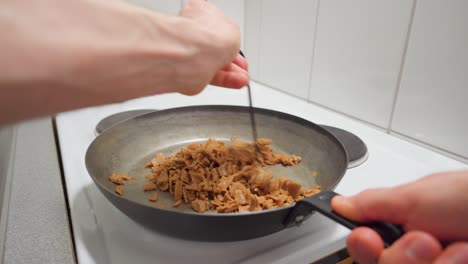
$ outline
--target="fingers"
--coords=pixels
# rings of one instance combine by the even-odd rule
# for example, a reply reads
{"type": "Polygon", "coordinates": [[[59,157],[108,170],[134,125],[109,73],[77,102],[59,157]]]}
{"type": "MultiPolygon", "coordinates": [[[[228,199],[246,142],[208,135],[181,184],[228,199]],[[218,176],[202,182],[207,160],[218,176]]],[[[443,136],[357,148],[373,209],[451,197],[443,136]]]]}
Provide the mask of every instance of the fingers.
{"type": "Polygon", "coordinates": [[[468,263],[468,242],[460,242],[451,245],[445,249],[445,251],[435,260],[434,264],[442,264],[446,263],[457,264],[468,263]]]}
{"type": "Polygon", "coordinates": [[[426,233],[418,231],[412,231],[407,233],[390,247],[383,251],[383,242],[376,232],[366,227],[361,227],[353,230],[347,241],[347,246],[350,256],[357,262],[361,264],[374,263],[384,264],[403,263],[413,264],[422,263],[432,263],[436,264],[451,263],[457,264],[460,263],[468,263],[468,242],[462,242],[454,244],[443,251],[441,246],[437,239],[426,233]]]}
{"type": "Polygon", "coordinates": [[[405,224],[410,209],[414,203],[412,198],[406,194],[402,188],[382,188],[380,189],[375,189],[367,190],[356,195],[350,197],[336,196],[332,199],[331,204],[333,209],[340,214],[348,218],[356,221],[365,222],[376,220],[389,222],[399,224],[405,224]]]}
{"type": "Polygon", "coordinates": [[[237,55],[233,62],[235,64],[246,71],[248,71],[248,64],[247,59],[242,56],[239,54],[237,54],[237,55]]]}
{"type": "Polygon", "coordinates": [[[363,264],[372,263],[376,263],[378,259],[384,248],[383,242],[379,235],[371,229],[366,227],[360,227],[353,230],[347,240],[347,245],[348,251],[351,257],[359,263],[363,264]]]}
{"type": "Polygon", "coordinates": [[[239,88],[243,87],[247,85],[250,79],[250,77],[247,71],[235,64],[232,63],[216,73],[210,84],[223,87],[230,88],[239,88]]]}
{"type": "Polygon", "coordinates": [[[430,235],[426,233],[418,231],[413,231],[407,233],[390,247],[383,251],[379,259],[379,264],[407,263],[409,264],[432,263],[442,251],[442,247],[436,239],[430,235]]]}
{"type": "Polygon", "coordinates": [[[357,262],[361,264],[374,263],[384,264],[403,263],[411,264],[428,263],[440,264],[449,263],[455,264],[468,263],[468,242],[463,242],[455,243],[443,251],[441,246],[437,239],[426,233],[418,231],[412,231],[407,233],[390,247],[383,251],[383,242],[376,232],[366,227],[361,227],[353,230],[347,241],[347,246],[350,256],[357,262]]]}
{"type": "MultiPolygon", "coordinates": [[[[249,83],[250,79],[249,73],[243,68],[247,66],[246,62],[241,61],[237,61],[244,67],[239,66],[233,62],[226,66],[221,70],[217,72],[209,84],[213,85],[228,88],[233,88],[237,89],[245,86],[249,83]]],[[[195,89],[185,89],[180,93],[187,95],[194,95],[200,93],[204,88],[197,88],[195,89]]]]}

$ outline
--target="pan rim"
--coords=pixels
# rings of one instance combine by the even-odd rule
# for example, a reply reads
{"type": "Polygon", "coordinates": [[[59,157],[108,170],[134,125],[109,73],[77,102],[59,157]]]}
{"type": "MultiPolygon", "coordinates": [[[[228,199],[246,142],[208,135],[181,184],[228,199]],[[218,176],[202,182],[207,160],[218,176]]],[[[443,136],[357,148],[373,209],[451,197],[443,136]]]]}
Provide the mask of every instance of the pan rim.
{"type": "MultiPolygon", "coordinates": [[[[161,116],[170,113],[185,112],[204,111],[229,111],[246,112],[250,111],[250,107],[246,106],[232,105],[192,105],[187,106],[164,109],[152,111],[147,113],[126,119],[111,127],[95,137],[88,147],[85,154],[85,164],[87,172],[100,191],[105,190],[106,193],[115,196],[115,198],[124,200],[138,206],[142,206],[166,213],[171,213],[185,215],[193,215],[201,217],[239,217],[249,215],[265,214],[283,210],[288,210],[294,207],[296,203],[286,206],[258,211],[246,212],[222,213],[214,213],[208,212],[204,213],[200,213],[193,211],[182,211],[163,209],[152,206],[123,197],[110,190],[97,180],[95,176],[91,173],[91,169],[88,162],[91,149],[96,145],[98,140],[118,128],[126,125],[126,123],[136,120],[146,118],[151,115],[161,116]]],[[[284,118],[299,124],[312,127],[325,135],[330,139],[335,142],[345,156],[346,166],[348,159],[348,153],[341,141],[328,131],[319,125],[311,121],[291,114],[275,110],[264,108],[253,107],[255,113],[259,113],[273,115],[279,118],[284,118]]],[[[321,191],[334,190],[349,169],[345,166],[345,168],[334,183],[330,187],[321,191]]],[[[109,202],[113,202],[104,195],[109,202]]]]}

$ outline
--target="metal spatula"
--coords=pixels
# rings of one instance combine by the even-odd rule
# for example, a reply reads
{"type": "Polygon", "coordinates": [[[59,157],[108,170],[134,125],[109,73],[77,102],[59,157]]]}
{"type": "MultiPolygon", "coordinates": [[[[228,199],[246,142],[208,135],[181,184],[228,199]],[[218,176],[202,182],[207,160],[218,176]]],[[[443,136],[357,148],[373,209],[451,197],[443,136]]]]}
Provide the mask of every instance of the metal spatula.
{"type": "MultiPolygon", "coordinates": [[[[250,83],[248,83],[247,86],[248,95],[249,103],[249,109],[252,133],[252,136],[254,141],[256,152],[257,161],[261,161],[259,159],[259,150],[257,145],[256,142],[258,138],[257,129],[255,118],[253,103],[251,90],[250,83]]],[[[245,56],[242,51],[239,51],[240,55],[245,58],[245,56]]]]}
{"type": "MultiPolygon", "coordinates": [[[[250,83],[248,83],[247,86],[248,95],[250,112],[250,118],[252,131],[252,135],[255,142],[257,139],[257,129],[255,119],[253,104],[250,83]]],[[[245,58],[245,56],[242,51],[239,51],[240,55],[245,58]]]]}

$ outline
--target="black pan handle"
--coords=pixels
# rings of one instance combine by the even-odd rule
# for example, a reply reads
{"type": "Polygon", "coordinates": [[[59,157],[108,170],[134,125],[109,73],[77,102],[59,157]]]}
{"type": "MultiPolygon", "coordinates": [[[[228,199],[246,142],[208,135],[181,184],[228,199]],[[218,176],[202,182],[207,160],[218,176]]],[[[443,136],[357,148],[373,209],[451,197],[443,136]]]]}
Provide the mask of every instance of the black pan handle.
{"type": "Polygon", "coordinates": [[[311,197],[303,199],[297,203],[291,210],[284,222],[285,226],[299,225],[311,215],[314,210],[342,225],[350,229],[356,228],[360,226],[365,226],[369,227],[378,233],[382,238],[387,246],[390,245],[401,237],[405,232],[403,228],[399,225],[381,222],[360,223],[358,222],[352,221],[334,212],[331,207],[331,199],[338,194],[332,191],[325,191],[311,197]]]}

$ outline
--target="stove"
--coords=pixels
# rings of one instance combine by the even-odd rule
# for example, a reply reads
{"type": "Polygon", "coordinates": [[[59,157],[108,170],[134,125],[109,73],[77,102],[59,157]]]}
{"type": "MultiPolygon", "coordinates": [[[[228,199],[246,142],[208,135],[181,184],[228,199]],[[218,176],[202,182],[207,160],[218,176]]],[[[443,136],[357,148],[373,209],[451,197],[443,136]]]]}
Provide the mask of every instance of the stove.
{"type": "MultiPolygon", "coordinates": [[[[79,263],[204,263],[208,262],[223,263],[311,263],[343,248],[349,230],[318,214],[314,215],[299,227],[290,228],[265,237],[244,241],[219,243],[188,241],[167,236],[153,232],[134,222],[112,205],[99,191],[93,183],[86,170],[84,161],[85,151],[96,135],[95,131],[102,131],[116,122],[152,109],[164,109],[192,105],[222,104],[247,106],[247,94],[243,91],[208,87],[202,94],[192,97],[175,94],[152,96],[111,105],[90,108],[64,113],[57,116],[57,129],[61,152],[76,251],[79,263]],[[129,116],[112,115],[124,112],[129,116]],[[131,110],[139,110],[139,112],[127,112],[131,110]]],[[[252,90],[255,106],[288,113],[322,125],[340,139],[345,146],[354,148],[350,160],[356,160],[334,191],[346,195],[354,194],[366,188],[392,186],[414,180],[433,172],[468,168],[466,164],[461,163],[390,135],[383,130],[375,128],[256,83],[252,83],[252,90]]]]}

